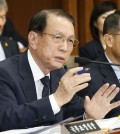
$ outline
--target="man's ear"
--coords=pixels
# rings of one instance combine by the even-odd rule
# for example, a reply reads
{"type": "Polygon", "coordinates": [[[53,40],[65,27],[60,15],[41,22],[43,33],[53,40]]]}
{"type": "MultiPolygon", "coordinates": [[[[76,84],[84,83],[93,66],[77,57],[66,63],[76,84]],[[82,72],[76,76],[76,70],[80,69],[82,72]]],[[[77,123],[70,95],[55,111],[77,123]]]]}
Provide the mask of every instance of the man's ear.
{"type": "Polygon", "coordinates": [[[106,46],[111,47],[113,46],[114,40],[112,36],[113,35],[105,34],[104,37],[104,41],[106,45],[106,46]]]}
{"type": "Polygon", "coordinates": [[[37,42],[38,38],[36,37],[38,36],[34,31],[30,31],[32,32],[29,32],[28,37],[29,45],[34,49],[36,49],[37,42]]]}

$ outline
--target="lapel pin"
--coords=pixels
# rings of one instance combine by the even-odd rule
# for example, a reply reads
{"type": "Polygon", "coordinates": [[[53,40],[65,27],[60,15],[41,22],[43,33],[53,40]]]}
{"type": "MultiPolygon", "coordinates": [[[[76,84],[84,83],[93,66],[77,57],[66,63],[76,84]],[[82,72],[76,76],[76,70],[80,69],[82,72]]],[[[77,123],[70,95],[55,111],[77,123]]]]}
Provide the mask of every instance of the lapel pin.
{"type": "Polygon", "coordinates": [[[8,45],[8,43],[6,41],[5,44],[6,48],[8,45]]]}

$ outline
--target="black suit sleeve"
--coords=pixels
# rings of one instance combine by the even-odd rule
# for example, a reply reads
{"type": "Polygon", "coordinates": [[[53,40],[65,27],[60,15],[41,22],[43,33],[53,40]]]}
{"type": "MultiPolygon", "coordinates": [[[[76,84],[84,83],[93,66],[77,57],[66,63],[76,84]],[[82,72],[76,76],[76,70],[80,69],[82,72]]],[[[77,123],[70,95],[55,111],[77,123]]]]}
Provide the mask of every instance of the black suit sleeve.
{"type": "MultiPolygon", "coordinates": [[[[31,102],[27,102],[23,94],[25,94],[20,90],[19,90],[15,83],[19,84],[18,80],[17,78],[13,80],[9,75],[9,74],[4,71],[5,70],[0,68],[0,131],[2,131],[12,129],[16,129],[33,127],[43,125],[45,125],[52,122],[57,122],[57,118],[53,113],[48,97],[46,97],[43,99],[36,100],[31,102]]],[[[2,65],[2,62],[1,63],[2,65]]]]}

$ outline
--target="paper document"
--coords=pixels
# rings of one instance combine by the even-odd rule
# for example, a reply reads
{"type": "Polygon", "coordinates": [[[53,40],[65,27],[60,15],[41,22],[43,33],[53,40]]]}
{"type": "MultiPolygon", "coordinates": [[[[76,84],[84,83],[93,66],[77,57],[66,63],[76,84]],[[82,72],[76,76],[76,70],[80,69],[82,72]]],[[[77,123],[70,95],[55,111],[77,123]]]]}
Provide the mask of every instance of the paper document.
{"type": "Polygon", "coordinates": [[[98,125],[101,129],[108,128],[110,130],[117,129],[115,128],[120,128],[120,116],[116,117],[114,117],[112,118],[99,120],[95,120],[98,125]]]}

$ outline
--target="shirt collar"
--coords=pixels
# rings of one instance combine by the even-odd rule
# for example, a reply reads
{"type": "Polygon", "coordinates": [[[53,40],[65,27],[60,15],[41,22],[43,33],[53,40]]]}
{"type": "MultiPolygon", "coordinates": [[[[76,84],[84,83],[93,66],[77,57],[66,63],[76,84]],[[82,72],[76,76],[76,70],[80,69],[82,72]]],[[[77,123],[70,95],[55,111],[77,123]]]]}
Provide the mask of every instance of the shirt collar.
{"type": "MultiPolygon", "coordinates": [[[[34,81],[38,81],[39,80],[45,76],[41,69],[39,67],[34,60],[29,50],[28,49],[27,57],[28,55],[28,60],[30,67],[31,68],[34,80],[34,81]]],[[[46,75],[50,77],[50,74],[48,74],[46,75]]]]}

